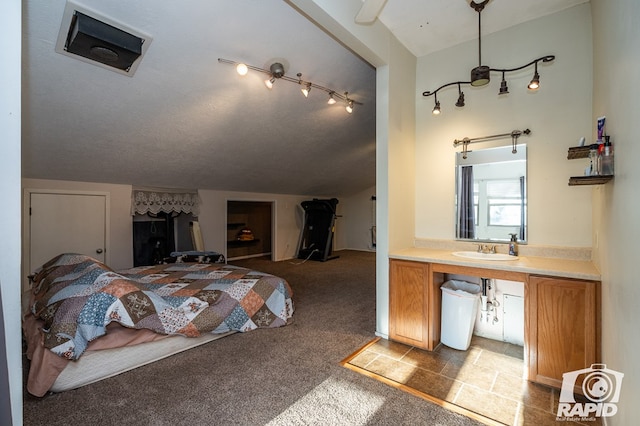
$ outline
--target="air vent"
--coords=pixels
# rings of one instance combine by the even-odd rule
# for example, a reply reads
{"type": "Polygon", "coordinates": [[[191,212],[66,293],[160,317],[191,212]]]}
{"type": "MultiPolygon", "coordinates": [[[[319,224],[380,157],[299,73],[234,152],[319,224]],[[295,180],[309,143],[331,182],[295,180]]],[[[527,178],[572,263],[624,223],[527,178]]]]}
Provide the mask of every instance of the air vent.
{"type": "Polygon", "coordinates": [[[127,32],[107,24],[77,11],[74,15],[65,46],[66,51],[128,72],[136,59],[142,54],[142,47],[144,40],[127,32]]]}
{"type": "Polygon", "coordinates": [[[150,39],[113,21],[103,18],[99,18],[95,12],[89,11],[68,1],[67,3],[56,47],[56,52],[127,75],[131,76],[137,67],[145,50],[148,46],[150,39]]]}

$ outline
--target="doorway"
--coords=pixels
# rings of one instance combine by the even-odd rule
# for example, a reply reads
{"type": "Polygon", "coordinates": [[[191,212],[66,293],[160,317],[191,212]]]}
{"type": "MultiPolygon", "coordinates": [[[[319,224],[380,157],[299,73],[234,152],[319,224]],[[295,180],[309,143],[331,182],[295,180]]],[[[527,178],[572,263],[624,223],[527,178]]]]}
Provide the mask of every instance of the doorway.
{"type": "Polygon", "coordinates": [[[227,203],[227,228],[226,251],[228,260],[241,259],[254,257],[269,256],[273,257],[272,245],[273,241],[273,214],[274,202],[268,201],[229,201],[227,203]]]}

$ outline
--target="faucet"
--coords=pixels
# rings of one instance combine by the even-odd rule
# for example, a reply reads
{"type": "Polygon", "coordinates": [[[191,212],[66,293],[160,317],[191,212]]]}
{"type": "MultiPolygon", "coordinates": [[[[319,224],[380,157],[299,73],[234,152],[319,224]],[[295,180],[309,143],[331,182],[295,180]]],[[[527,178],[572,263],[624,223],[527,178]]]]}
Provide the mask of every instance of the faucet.
{"type": "Polygon", "coordinates": [[[495,254],[496,252],[495,245],[491,245],[479,244],[478,247],[477,252],[480,253],[488,253],[495,254]]]}

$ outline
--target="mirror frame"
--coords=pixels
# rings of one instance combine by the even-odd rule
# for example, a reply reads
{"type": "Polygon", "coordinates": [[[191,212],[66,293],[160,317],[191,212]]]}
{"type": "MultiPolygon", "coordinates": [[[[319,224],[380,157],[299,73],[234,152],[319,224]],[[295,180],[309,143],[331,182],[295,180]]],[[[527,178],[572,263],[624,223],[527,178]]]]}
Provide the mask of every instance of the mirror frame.
{"type": "Polygon", "coordinates": [[[455,157],[454,227],[454,232],[455,240],[482,243],[506,243],[510,240],[507,232],[504,238],[460,238],[460,224],[458,207],[461,175],[461,166],[474,165],[498,164],[524,160],[525,164],[524,185],[524,213],[523,217],[524,223],[524,239],[518,238],[518,244],[527,244],[528,236],[528,226],[527,222],[528,216],[528,192],[527,188],[528,180],[527,148],[526,144],[517,144],[514,149],[511,145],[467,151],[467,158],[465,159],[462,152],[456,152],[455,157]]]}

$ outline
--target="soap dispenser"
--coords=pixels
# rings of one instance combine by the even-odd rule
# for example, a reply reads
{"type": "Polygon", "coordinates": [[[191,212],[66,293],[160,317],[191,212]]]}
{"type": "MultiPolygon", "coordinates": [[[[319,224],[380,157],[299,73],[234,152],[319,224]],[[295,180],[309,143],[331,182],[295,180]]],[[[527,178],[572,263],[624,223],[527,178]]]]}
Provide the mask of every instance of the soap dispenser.
{"type": "Polygon", "coordinates": [[[509,255],[514,256],[518,256],[518,251],[517,234],[513,233],[510,233],[511,239],[509,243],[509,255]]]}

